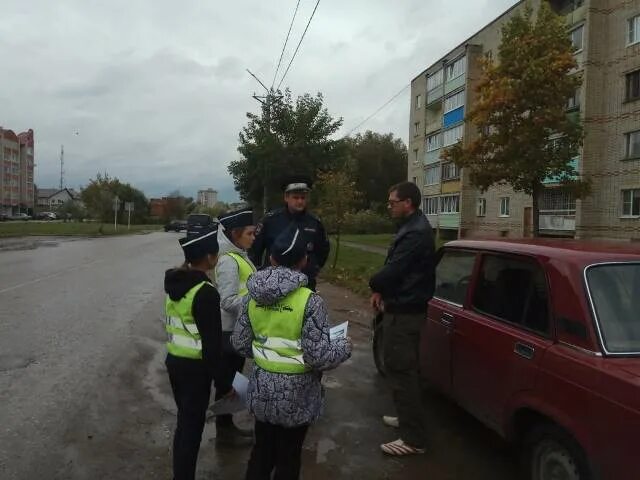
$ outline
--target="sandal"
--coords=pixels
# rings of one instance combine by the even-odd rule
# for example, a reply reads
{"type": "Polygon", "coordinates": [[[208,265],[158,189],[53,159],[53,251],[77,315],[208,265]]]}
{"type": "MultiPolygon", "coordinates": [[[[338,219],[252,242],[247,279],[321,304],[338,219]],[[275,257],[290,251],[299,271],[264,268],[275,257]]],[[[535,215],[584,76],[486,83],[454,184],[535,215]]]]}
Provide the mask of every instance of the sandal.
{"type": "Polygon", "coordinates": [[[425,453],[425,449],[413,447],[404,442],[401,438],[397,440],[381,445],[381,449],[385,454],[393,456],[404,456],[416,454],[421,454],[425,453]]]}

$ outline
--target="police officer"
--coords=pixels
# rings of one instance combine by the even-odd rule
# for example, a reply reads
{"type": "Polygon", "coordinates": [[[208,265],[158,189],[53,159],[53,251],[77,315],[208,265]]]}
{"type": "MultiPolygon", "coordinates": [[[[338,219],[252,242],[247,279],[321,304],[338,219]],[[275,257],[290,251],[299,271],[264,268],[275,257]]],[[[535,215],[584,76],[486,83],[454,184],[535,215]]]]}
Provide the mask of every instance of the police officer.
{"type": "Polygon", "coordinates": [[[258,225],[256,231],[254,244],[250,252],[250,257],[255,265],[264,267],[269,265],[270,257],[275,239],[292,224],[297,227],[305,243],[309,262],[302,272],[308,276],[308,288],[315,290],[316,286],[316,277],[328,258],[330,247],[329,241],[324,226],[318,218],[307,211],[308,196],[313,183],[309,177],[302,175],[292,175],[282,184],[285,206],[268,213],[258,225]]]}
{"type": "MultiPolygon", "coordinates": [[[[164,287],[167,294],[165,303],[166,319],[166,328],[168,335],[166,364],[177,409],[177,423],[173,443],[173,472],[175,480],[194,480],[197,460],[209,400],[212,380],[220,384],[219,364],[221,355],[221,330],[220,297],[206,273],[216,266],[218,255],[217,229],[179,240],[186,260],[181,267],[168,270],[165,275],[164,287]]],[[[227,394],[232,395],[236,392],[231,389],[227,394]]]]}

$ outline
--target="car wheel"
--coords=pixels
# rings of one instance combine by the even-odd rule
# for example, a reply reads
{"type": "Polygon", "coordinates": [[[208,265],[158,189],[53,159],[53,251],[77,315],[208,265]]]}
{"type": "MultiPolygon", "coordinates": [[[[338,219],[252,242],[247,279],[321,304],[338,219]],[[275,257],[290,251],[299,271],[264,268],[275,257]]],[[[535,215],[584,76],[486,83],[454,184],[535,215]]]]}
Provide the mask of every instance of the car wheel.
{"type": "Polygon", "coordinates": [[[557,426],[551,425],[544,425],[533,428],[525,441],[525,466],[527,477],[531,480],[591,480],[592,476],[590,473],[587,460],[583,450],[569,434],[557,426]]]}
{"type": "Polygon", "coordinates": [[[377,370],[381,376],[386,376],[386,370],[384,364],[384,333],[383,324],[381,318],[376,318],[374,321],[374,329],[372,346],[374,362],[377,370]]]}

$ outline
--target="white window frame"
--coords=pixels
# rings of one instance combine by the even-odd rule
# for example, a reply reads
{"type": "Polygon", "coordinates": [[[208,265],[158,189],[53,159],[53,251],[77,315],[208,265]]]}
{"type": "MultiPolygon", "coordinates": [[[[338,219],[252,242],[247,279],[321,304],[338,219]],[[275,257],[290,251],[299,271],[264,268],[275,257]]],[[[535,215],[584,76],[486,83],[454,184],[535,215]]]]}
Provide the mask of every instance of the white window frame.
{"type": "Polygon", "coordinates": [[[476,216],[481,217],[485,217],[487,209],[486,208],[486,198],[482,197],[477,198],[476,209],[476,216]]]}
{"type": "Polygon", "coordinates": [[[640,207],[637,212],[633,212],[633,201],[636,195],[640,197],[640,188],[633,189],[622,189],[622,218],[640,218],[640,207]],[[625,213],[625,208],[629,205],[629,211],[625,213]]]}
{"type": "Polygon", "coordinates": [[[506,196],[499,198],[500,204],[499,213],[499,217],[504,218],[510,217],[510,197],[506,196]]]}
{"type": "Polygon", "coordinates": [[[414,122],[414,137],[417,137],[419,135],[420,127],[420,122],[414,122]]]}
{"type": "Polygon", "coordinates": [[[635,15],[637,16],[632,17],[627,20],[627,46],[636,45],[634,44],[640,43],[640,15],[635,15]]]}
{"type": "Polygon", "coordinates": [[[444,114],[448,113],[461,107],[464,107],[466,100],[466,90],[463,90],[446,98],[444,104],[444,114]]]}
{"type": "Polygon", "coordinates": [[[440,69],[427,77],[427,91],[431,91],[443,85],[444,79],[444,70],[440,69]]]}
{"type": "Polygon", "coordinates": [[[460,197],[458,193],[454,195],[446,195],[440,196],[440,201],[439,214],[444,215],[456,214],[460,213],[460,197]]]}
{"type": "Polygon", "coordinates": [[[442,165],[442,173],[441,175],[442,181],[458,180],[460,177],[460,170],[455,163],[451,162],[444,162],[442,165]]]}
{"type": "Polygon", "coordinates": [[[632,97],[630,95],[630,77],[633,75],[640,75],[640,70],[636,70],[625,74],[625,101],[634,101],[640,99],[640,95],[639,95],[632,97]]]}
{"type": "Polygon", "coordinates": [[[438,132],[428,136],[426,142],[426,146],[427,152],[430,152],[438,150],[443,147],[443,141],[442,132],[438,132]]]}
{"type": "Polygon", "coordinates": [[[567,104],[567,110],[575,110],[573,109],[579,110],[581,107],[581,87],[578,87],[575,91],[573,96],[568,99],[567,104]]]}
{"type": "Polygon", "coordinates": [[[414,155],[414,161],[413,159],[414,164],[420,163],[419,162],[419,151],[418,149],[414,149],[413,151],[414,155]]]}
{"type": "Polygon", "coordinates": [[[425,167],[425,180],[424,185],[427,186],[435,185],[439,184],[441,179],[440,172],[440,163],[433,163],[425,167]]]}
{"type": "Polygon", "coordinates": [[[446,66],[446,80],[447,82],[458,78],[466,73],[466,56],[463,56],[446,66]]]}
{"type": "Polygon", "coordinates": [[[569,34],[573,47],[577,49],[575,51],[574,54],[576,54],[582,52],[584,48],[584,24],[581,25],[571,30],[569,34]],[[575,44],[573,36],[575,32],[580,31],[580,45],[579,47],[575,44]]]}
{"type": "Polygon", "coordinates": [[[443,134],[443,147],[447,147],[455,144],[461,141],[463,137],[464,131],[464,124],[461,124],[455,127],[444,131],[443,134]]]}
{"type": "Polygon", "coordinates": [[[625,158],[636,158],[640,157],[640,146],[637,151],[632,151],[632,147],[634,144],[631,139],[635,136],[639,137],[636,144],[640,144],[640,129],[635,131],[629,132],[625,134],[625,158]]]}
{"type": "Polygon", "coordinates": [[[426,215],[437,215],[439,212],[439,207],[440,201],[438,196],[434,196],[430,197],[424,197],[423,206],[423,213],[426,215]]]}
{"type": "Polygon", "coordinates": [[[415,109],[417,110],[421,108],[422,108],[422,94],[418,94],[417,96],[416,94],[415,109]]]}

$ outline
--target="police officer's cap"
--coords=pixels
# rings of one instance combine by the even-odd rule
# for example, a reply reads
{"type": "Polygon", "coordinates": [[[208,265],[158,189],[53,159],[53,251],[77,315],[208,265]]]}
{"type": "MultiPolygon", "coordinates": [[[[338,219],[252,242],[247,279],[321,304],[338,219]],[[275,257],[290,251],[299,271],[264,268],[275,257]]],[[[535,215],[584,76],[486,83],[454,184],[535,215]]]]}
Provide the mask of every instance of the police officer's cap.
{"type": "Polygon", "coordinates": [[[282,185],[282,189],[285,193],[296,192],[308,192],[312,189],[313,181],[309,176],[305,175],[290,175],[283,180],[282,185]]]}
{"type": "Polygon", "coordinates": [[[294,224],[290,224],[281,234],[276,237],[271,250],[271,254],[274,260],[280,265],[291,267],[295,265],[303,259],[307,254],[307,250],[303,235],[299,228],[294,224]]]}
{"type": "Polygon", "coordinates": [[[218,226],[216,225],[204,232],[182,238],[179,241],[185,255],[185,259],[189,262],[196,261],[203,258],[208,254],[214,255],[218,253],[219,249],[217,238],[217,234],[218,226]]]}
{"type": "Polygon", "coordinates": [[[241,228],[249,226],[254,225],[253,210],[250,208],[243,209],[231,212],[218,217],[220,223],[224,228],[224,230],[231,230],[237,228],[241,228]]]}

